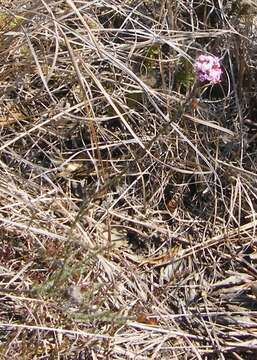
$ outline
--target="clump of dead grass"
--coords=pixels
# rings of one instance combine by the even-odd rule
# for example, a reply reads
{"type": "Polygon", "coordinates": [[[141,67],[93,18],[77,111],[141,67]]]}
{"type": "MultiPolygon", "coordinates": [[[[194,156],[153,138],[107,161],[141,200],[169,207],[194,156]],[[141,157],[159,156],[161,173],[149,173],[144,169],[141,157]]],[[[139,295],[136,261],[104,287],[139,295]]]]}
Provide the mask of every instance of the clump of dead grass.
{"type": "Polygon", "coordinates": [[[0,335],[2,358],[75,359],[159,359],[254,358],[256,351],[255,331],[256,325],[256,150],[256,20],[254,2],[244,6],[236,1],[205,2],[133,1],[41,1],[29,3],[20,1],[7,2],[0,5],[1,67],[0,165],[1,275],[0,335]],[[225,69],[221,85],[196,87],[191,63],[198,54],[207,52],[219,56],[225,69]]]}

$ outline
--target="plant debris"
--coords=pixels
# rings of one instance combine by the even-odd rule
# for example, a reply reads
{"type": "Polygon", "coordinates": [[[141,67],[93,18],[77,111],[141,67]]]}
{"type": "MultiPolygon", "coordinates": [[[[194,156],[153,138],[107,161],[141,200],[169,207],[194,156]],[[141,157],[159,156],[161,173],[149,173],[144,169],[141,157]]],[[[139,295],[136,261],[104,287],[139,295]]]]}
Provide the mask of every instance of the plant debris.
{"type": "Polygon", "coordinates": [[[257,321],[257,248],[256,239],[257,217],[257,119],[257,18],[255,1],[157,1],[119,0],[106,1],[48,0],[26,1],[1,1],[0,8],[0,226],[1,240],[0,263],[0,359],[255,359],[257,351],[256,335],[257,321]],[[213,82],[209,72],[204,82],[197,81],[193,64],[202,56],[218,60],[219,73],[213,82]]]}

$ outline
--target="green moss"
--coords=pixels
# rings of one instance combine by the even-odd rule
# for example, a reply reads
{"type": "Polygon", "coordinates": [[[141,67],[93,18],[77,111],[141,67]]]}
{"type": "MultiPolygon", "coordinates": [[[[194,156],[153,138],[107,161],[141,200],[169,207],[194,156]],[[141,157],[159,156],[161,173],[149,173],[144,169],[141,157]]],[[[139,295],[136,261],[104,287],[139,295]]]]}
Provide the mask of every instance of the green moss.
{"type": "Polygon", "coordinates": [[[12,30],[18,26],[19,25],[20,25],[23,20],[23,18],[19,16],[10,16],[10,15],[0,11],[0,30],[8,31],[12,30]]]}
{"type": "Polygon", "coordinates": [[[195,80],[195,76],[192,64],[188,61],[184,59],[183,59],[175,71],[174,75],[175,87],[180,90],[185,91],[189,90],[192,86],[195,80]]]}
{"type": "Polygon", "coordinates": [[[23,57],[28,58],[29,55],[31,55],[31,53],[28,45],[26,44],[25,44],[21,46],[20,49],[20,53],[23,57]]]}
{"type": "Polygon", "coordinates": [[[152,69],[156,65],[156,61],[159,59],[160,47],[161,46],[153,46],[146,49],[145,58],[143,64],[148,71],[152,69]]]}

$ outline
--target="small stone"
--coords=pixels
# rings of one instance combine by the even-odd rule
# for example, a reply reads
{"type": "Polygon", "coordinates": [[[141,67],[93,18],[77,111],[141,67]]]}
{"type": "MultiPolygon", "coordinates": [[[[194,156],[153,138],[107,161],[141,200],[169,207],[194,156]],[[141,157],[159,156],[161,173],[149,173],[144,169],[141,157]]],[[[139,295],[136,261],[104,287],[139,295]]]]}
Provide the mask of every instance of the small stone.
{"type": "Polygon", "coordinates": [[[83,301],[83,296],[81,292],[81,288],[79,286],[73,285],[69,287],[68,287],[66,291],[66,295],[67,297],[70,302],[76,305],[80,305],[83,301]]]}

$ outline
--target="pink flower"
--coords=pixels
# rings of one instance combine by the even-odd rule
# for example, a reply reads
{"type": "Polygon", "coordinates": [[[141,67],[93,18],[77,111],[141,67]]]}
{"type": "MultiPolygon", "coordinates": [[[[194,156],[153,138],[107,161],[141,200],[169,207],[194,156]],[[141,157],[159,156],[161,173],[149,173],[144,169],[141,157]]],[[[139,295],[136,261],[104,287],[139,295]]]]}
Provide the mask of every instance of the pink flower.
{"type": "Polygon", "coordinates": [[[215,84],[220,82],[222,71],[219,60],[216,56],[208,55],[201,55],[195,60],[194,67],[198,80],[201,82],[209,81],[210,83],[215,84]]]}

